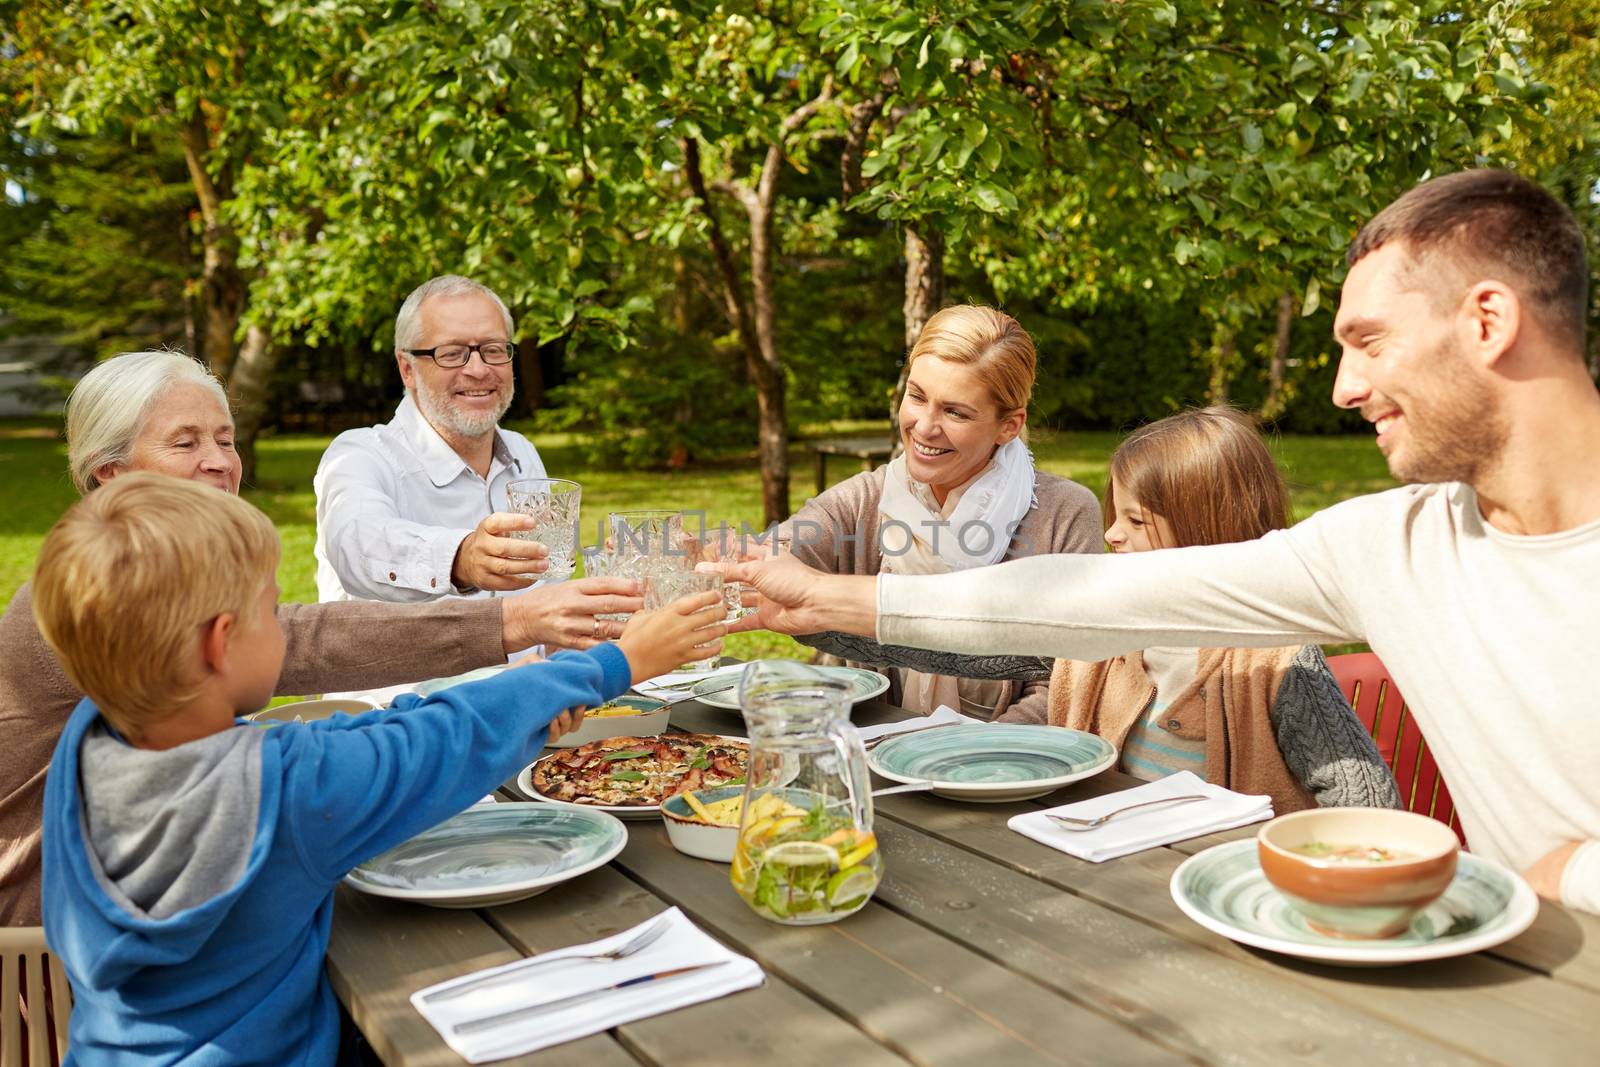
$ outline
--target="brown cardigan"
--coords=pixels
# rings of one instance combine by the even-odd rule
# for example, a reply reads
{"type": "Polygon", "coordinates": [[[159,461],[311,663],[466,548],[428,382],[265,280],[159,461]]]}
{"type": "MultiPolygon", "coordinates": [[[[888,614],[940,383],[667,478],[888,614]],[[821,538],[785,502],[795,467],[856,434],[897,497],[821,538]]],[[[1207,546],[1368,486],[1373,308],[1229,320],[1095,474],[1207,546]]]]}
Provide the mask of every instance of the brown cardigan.
{"type": "MultiPolygon", "coordinates": [[[[783,525],[796,557],[813,567],[836,574],[875,575],[881,570],[878,508],[888,467],[880,467],[837,484],[810,501],[783,525]]],[[[1037,504],[1023,518],[1003,559],[1045,554],[1090,553],[1104,551],[1099,500],[1092,491],[1063,477],[1036,470],[1035,493],[1037,504]]],[[[1048,686],[1042,681],[1028,683],[1008,682],[994,715],[1016,711],[1042,719],[1048,686]]],[[[889,669],[893,686],[887,697],[896,704],[902,699],[900,685],[903,672],[896,668],[889,669]]]]}
{"type": "MultiPolygon", "coordinates": [[[[278,694],[302,694],[386,686],[458,673],[505,660],[498,598],[407,604],[354,601],[279,606],[277,614],[288,641],[284,665],[277,687],[278,694]]],[[[82,697],[42,638],[33,618],[30,584],[21,586],[0,618],[0,766],[0,926],[40,925],[41,828],[45,779],[50,757],[69,716],[82,697]]]]}
{"type": "MultiPolygon", "coordinates": [[[[1282,681],[1301,648],[1265,648],[1198,649],[1199,662],[1194,680],[1170,702],[1165,727],[1179,738],[1206,741],[1206,781],[1244,793],[1271,795],[1275,814],[1317,806],[1312,794],[1297,781],[1284,762],[1274,730],[1272,711],[1282,681]]],[[[1097,734],[1121,750],[1131,730],[1146,713],[1157,692],[1138,652],[1101,662],[1058,660],[1049,682],[1048,723],[1097,734]]]]}

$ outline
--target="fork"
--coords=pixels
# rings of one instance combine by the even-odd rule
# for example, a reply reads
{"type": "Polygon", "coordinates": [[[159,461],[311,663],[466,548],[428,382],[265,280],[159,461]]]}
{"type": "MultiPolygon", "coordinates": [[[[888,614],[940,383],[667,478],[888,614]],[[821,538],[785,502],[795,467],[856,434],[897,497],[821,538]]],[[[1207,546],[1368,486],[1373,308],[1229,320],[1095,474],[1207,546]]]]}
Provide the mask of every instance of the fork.
{"type": "Polygon", "coordinates": [[[503,979],[518,978],[526,971],[547,963],[616,961],[635,954],[652,944],[666,932],[670,924],[663,920],[659,920],[620,945],[605,952],[554,957],[538,956],[513,964],[510,968],[444,989],[423,998],[428,1003],[447,1001],[497,983],[503,979]]]}
{"type": "Polygon", "coordinates": [[[907,736],[911,734],[955,726],[972,725],[966,722],[946,722],[882,735],[864,743],[863,748],[868,751],[884,743],[899,737],[907,736]]]}
{"type": "Polygon", "coordinates": [[[1209,799],[1206,795],[1188,795],[1147,801],[1122,807],[1092,819],[1080,819],[1045,813],[1047,817],[1065,829],[1075,831],[1082,831],[1099,827],[1115,817],[1132,810],[1160,805],[1179,804],[1209,799]]]}

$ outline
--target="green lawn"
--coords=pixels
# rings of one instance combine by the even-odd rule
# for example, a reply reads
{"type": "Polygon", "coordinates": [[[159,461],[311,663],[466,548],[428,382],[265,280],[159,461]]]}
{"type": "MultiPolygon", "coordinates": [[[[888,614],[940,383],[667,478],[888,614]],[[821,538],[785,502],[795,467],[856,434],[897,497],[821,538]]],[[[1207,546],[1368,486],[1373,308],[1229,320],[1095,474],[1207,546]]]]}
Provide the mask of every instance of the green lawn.
{"type": "MultiPolygon", "coordinates": [[[[593,517],[618,508],[674,507],[704,510],[710,518],[755,524],[759,518],[759,476],[753,460],[710,464],[679,472],[644,472],[584,467],[580,450],[564,435],[546,434],[533,437],[551,473],[583,483],[585,530],[593,526],[593,517]]],[[[0,470],[4,470],[4,506],[0,510],[0,604],[6,603],[28,575],[40,541],[56,517],[77,497],[66,473],[65,445],[52,423],[40,422],[0,424],[0,470]]],[[[260,443],[260,483],[243,494],[273,518],[284,544],[278,579],[285,602],[315,600],[313,474],[327,437],[292,435],[271,438],[260,443]]],[[[1284,437],[1274,442],[1274,450],[1291,484],[1297,519],[1344,499],[1394,486],[1370,437],[1284,437]]],[[[1039,466],[1103,492],[1107,458],[1120,437],[1112,433],[1035,432],[1032,444],[1039,466]]],[[[774,634],[757,633],[730,638],[729,653],[746,657],[797,653],[799,646],[774,634]]],[[[798,508],[813,490],[813,463],[802,441],[793,450],[791,501],[798,508]]],[[[835,459],[829,463],[831,481],[848,477],[856,470],[847,460],[835,459]]],[[[826,432],[872,432],[879,427],[863,424],[834,424],[826,432]]]]}

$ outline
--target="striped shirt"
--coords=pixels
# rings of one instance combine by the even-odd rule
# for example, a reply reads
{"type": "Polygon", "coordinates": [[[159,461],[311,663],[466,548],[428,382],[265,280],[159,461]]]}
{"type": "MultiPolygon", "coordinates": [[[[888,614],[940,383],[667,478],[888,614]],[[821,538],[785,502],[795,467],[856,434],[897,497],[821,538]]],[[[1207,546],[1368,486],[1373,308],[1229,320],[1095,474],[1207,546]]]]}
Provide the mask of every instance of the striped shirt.
{"type": "Polygon", "coordinates": [[[1179,771],[1189,770],[1204,778],[1206,769],[1206,744],[1204,739],[1186,739],[1169,732],[1163,724],[1169,703],[1156,698],[1151,704],[1149,711],[1136,723],[1124,742],[1122,752],[1122,769],[1131,776],[1148,781],[1162,778],[1179,771]]]}

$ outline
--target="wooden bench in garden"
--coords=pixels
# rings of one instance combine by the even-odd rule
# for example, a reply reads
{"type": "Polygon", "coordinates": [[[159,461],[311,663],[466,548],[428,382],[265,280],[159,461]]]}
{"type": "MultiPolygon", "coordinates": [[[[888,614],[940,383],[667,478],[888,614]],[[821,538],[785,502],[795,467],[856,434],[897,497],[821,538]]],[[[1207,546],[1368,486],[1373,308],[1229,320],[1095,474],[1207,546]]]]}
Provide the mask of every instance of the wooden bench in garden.
{"type": "Polygon", "coordinates": [[[811,448],[816,454],[816,481],[817,493],[821,494],[826,489],[826,460],[829,455],[851,456],[861,460],[863,472],[873,470],[877,462],[885,462],[892,457],[894,440],[890,435],[874,436],[824,439],[812,443],[811,448]]]}

